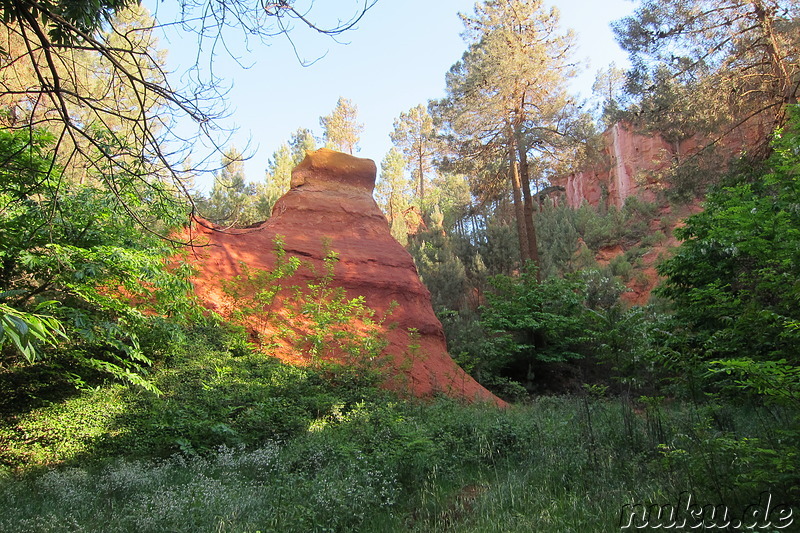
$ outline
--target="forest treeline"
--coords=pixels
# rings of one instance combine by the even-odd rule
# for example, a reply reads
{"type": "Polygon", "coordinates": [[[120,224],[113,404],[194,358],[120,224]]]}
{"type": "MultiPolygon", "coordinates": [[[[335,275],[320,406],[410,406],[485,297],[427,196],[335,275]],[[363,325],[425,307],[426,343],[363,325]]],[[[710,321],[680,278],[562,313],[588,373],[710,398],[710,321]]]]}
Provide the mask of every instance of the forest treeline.
{"type": "MultiPolygon", "coordinates": [[[[445,328],[452,356],[482,384],[506,400],[522,403],[548,392],[620,397],[658,412],[668,398],[712,406],[755,405],[777,424],[761,437],[727,432],[714,410],[690,432],[659,449],[666,461],[704,471],[718,457],[746,457],[748,469],[713,482],[797,495],[800,430],[800,170],[800,5],[790,0],[640,0],[634,13],[613,26],[619,43],[630,55],[632,68],[624,72],[612,66],[597,76],[595,106],[570,94],[569,81],[579,73],[574,56],[576,36],[560,26],[558,12],[537,0],[484,1],[463,15],[465,54],[446,74],[446,96],[416,106],[397,116],[391,136],[394,147],[382,160],[375,194],[395,237],[409,249],[445,328]],[[550,181],[576,169],[605,166],[600,132],[621,120],[637,131],[662,135],[669,143],[696,138],[701,148],[660,174],[662,193],[654,204],[632,197],[623,205],[568,207],[550,181]],[[663,281],[648,306],[630,306],[620,299],[648,247],[667,239],[650,228],[658,208],[679,202],[701,202],[704,210],[687,218],[676,234],[683,242],[657,265],[663,281]],[[726,154],[724,138],[742,128],[764,132],[745,152],[726,154]],[[594,257],[599,248],[618,245],[626,252],[603,266],[594,257]]],[[[218,377],[258,375],[260,389],[222,415],[214,387],[189,393],[169,361],[194,375],[206,372],[184,362],[199,339],[230,357],[256,358],[241,331],[202,311],[191,296],[190,268],[174,260],[184,245],[170,238],[195,214],[227,227],[268,219],[272,205],[287,190],[291,171],[307,151],[323,145],[353,154],[362,130],[355,103],[342,96],[330,114],[320,118],[321,136],[302,126],[270,157],[264,178],[245,176],[238,148],[218,145],[219,165],[193,164],[189,149],[202,138],[214,144],[219,86],[212,78],[174,87],[155,34],[156,20],[139,4],[127,2],[31,2],[2,4],[0,87],[0,408],[12,418],[80,391],[97,391],[109,383],[139,391],[131,404],[155,417],[163,390],[207,402],[202,413],[226,418],[224,423],[180,411],[185,432],[159,447],[194,452],[202,443],[254,445],[256,429],[285,439],[312,425],[313,412],[331,423],[358,415],[365,375],[333,377],[325,371],[284,378],[309,397],[293,398],[248,364],[213,358],[218,377]],[[174,127],[181,117],[197,125],[197,138],[178,137],[174,127]],[[214,173],[213,189],[198,193],[193,183],[202,171],[214,173]],[[282,411],[270,406],[270,395],[282,398],[282,411]]],[[[332,28],[318,26],[291,2],[270,2],[255,16],[243,2],[183,3],[183,24],[195,29],[202,56],[232,26],[267,39],[297,23],[333,36],[368,21],[369,2],[332,28]]],[[[431,473],[398,452],[398,477],[418,481],[431,473]]],[[[438,437],[413,434],[403,445],[434,457],[438,437]]],[[[145,449],[153,429],[177,424],[153,418],[141,432],[145,449]]],[[[400,422],[379,410],[363,417],[400,422]]],[[[516,443],[514,433],[504,425],[503,442],[516,443]]],[[[12,422],[0,438],[16,442],[12,422]]],[[[398,439],[412,435],[397,425],[398,439]]]]}

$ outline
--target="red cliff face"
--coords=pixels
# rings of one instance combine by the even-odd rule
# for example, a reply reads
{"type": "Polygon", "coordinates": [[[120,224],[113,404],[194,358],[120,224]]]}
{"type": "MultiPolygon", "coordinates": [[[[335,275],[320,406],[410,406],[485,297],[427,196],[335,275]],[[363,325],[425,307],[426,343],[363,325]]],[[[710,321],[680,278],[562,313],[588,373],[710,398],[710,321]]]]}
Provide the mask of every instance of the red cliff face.
{"type": "MultiPolygon", "coordinates": [[[[567,205],[577,208],[585,202],[596,207],[604,200],[608,206],[622,207],[631,195],[647,202],[659,201],[658,192],[669,185],[662,179],[674,163],[685,160],[703,145],[698,139],[692,138],[676,143],[669,143],[660,136],[636,133],[631,126],[619,122],[603,133],[605,164],[591,167],[553,180],[553,185],[564,187],[567,205]]],[[[622,295],[622,299],[632,304],[642,305],[646,303],[658,279],[655,267],[661,256],[679,243],[671,234],[683,218],[700,210],[699,205],[692,204],[680,207],[661,205],[658,213],[650,225],[652,232],[662,231],[667,237],[665,241],[650,248],[641,259],[638,276],[627,284],[630,291],[622,295]]],[[[723,138],[718,147],[722,153],[733,155],[764,138],[764,128],[757,123],[739,128],[723,138]]],[[[622,246],[617,245],[599,250],[595,257],[599,264],[606,264],[615,257],[625,252],[622,246]]]]}
{"type": "MultiPolygon", "coordinates": [[[[324,256],[327,250],[337,252],[339,260],[335,265],[333,285],[343,287],[350,298],[363,296],[368,306],[382,316],[393,308],[382,328],[389,343],[386,351],[393,359],[393,371],[402,375],[403,386],[418,396],[427,396],[439,392],[455,397],[503,404],[455,364],[447,352],[443,329],[432,309],[429,292],[420,281],[412,257],[391,235],[387,221],[372,197],[376,171],[375,162],[324,149],[310,153],[292,173],[291,190],[276,202],[271,218],[257,227],[223,232],[196,224],[195,240],[199,245],[192,250],[198,272],[195,278],[196,292],[209,308],[227,316],[236,305],[223,291],[223,280],[231,280],[242,273],[242,262],[250,269],[270,270],[275,267],[274,239],[277,234],[283,236],[286,255],[299,257],[322,273],[324,256]],[[416,338],[409,338],[409,330],[416,330],[416,338]]],[[[315,278],[307,268],[298,271],[285,285],[300,285],[315,278]]]]}
{"type": "MultiPolygon", "coordinates": [[[[694,137],[675,143],[666,142],[660,135],[637,133],[629,124],[617,123],[603,133],[606,164],[594,166],[553,180],[553,185],[565,187],[567,204],[577,208],[584,202],[597,206],[603,197],[607,196],[607,205],[621,207],[629,196],[635,196],[644,201],[651,202],[656,200],[656,193],[668,185],[661,178],[661,174],[676,162],[682,161],[698,151],[701,146],[711,144],[710,140],[703,141],[694,137]]],[[[755,121],[738,128],[723,137],[717,144],[722,153],[733,155],[757,144],[765,138],[765,124],[755,121]]]]}
{"type": "Polygon", "coordinates": [[[660,186],[657,175],[672,163],[673,158],[687,153],[696,144],[690,141],[673,145],[659,136],[639,134],[626,125],[618,123],[603,133],[606,159],[608,164],[573,173],[555,180],[553,185],[559,185],[565,188],[568,205],[578,207],[584,202],[597,206],[605,195],[609,205],[622,206],[629,196],[636,196],[645,201],[655,201],[655,192],[660,186]]]}

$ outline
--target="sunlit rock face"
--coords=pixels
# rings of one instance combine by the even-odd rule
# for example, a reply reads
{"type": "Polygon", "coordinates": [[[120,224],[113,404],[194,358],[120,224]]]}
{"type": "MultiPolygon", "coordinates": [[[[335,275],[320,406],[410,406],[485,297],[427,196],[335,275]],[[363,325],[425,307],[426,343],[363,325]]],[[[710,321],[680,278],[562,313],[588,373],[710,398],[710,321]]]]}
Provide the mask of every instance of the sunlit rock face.
{"type": "MultiPolygon", "coordinates": [[[[669,206],[659,193],[670,185],[666,177],[671,167],[680,162],[685,162],[711,141],[693,137],[677,142],[669,142],[659,135],[636,132],[632,125],[617,123],[603,133],[604,156],[602,163],[596,163],[585,168],[553,179],[552,184],[563,188],[563,195],[567,205],[576,208],[584,204],[622,207],[631,196],[646,202],[662,201],[650,222],[650,233],[663,232],[663,240],[649,247],[647,252],[640,258],[641,266],[636,276],[626,283],[628,290],[621,296],[622,300],[638,305],[646,304],[659,279],[655,266],[661,257],[679,243],[672,233],[686,216],[700,211],[699,203],[682,206],[669,206]]],[[[764,131],[758,124],[736,129],[715,145],[722,158],[740,153],[764,138],[764,131]]],[[[599,264],[605,265],[626,251],[620,246],[616,245],[600,249],[595,257],[599,264]]]]}
{"type": "MultiPolygon", "coordinates": [[[[552,179],[553,184],[564,188],[567,204],[578,208],[583,202],[596,206],[602,201],[609,205],[621,207],[629,197],[634,196],[643,201],[652,202],[657,200],[659,192],[669,185],[663,178],[668,169],[676,163],[685,161],[713,140],[693,137],[677,142],[669,142],[659,135],[637,132],[633,126],[620,122],[607,129],[603,134],[604,163],[591,165],[584,169],[552,179]]],[[[714,143],[720,155],[735,155],[753,146],[765,137],[765,132],[759,123],[738,128],[728,134],[719,142],[714,143]]]]}
{"type": "Polygon", "coordinates": [[[657,135],[645,135],[634,132],[630,126],[618,122],[603,134],[606,164],[598,165],[557,178],[552,182],[565,188],[567,204],[573,207],[578,207],[584,202],[594,206],[605,200],[607,205],[622,206],[628,197],[635,196],[646,201],[653,201],[657,190],[664,185],[658,183],[658,174],[671,164],[673,158],[691,148],[686,142],[681,145],[673,145],[657,135]]]}
{"type": "MultiPolygon", "coordinates": [[[[223,290],[223,280],[231,280],[242,273],[242,262],[250,269],[270,270],[275,266],[274,240],[276,235],[282,236],[286,253],[299,257],[322,273],[325,253],[330,249],[338,254],[333,284],[344,288],[349,297],[363,296],[368,306],[380,316],[390,313],[382,326],[389,343],[386,351],[391,357],[389,386],[424,397],[440,392],[457,398],[502,403],[455,364],[447,352],[443,329],[432,308],[429,290],[421,283],[411,255],[391,235],[388,223],[372,196],[376,175],[375,162],[322,148],[309,154],[293,171],[290,190],[275,203],[270,220],[250,228],[223,231],[204,221],[194,225],[192,257],[198,272],[194,280],[197,293],[208,307],[227,316],[237,305],[223,290]],[[409,336],[409,331],[416,331],[415,338],[409,336]]],[[[301,268],[292,279],[281,282],[287,285],[300,285],[314,277],[309,268],[301,268]]],[[[303,363],[297,355],[278,350],[278,354],[294,363],[303,363]]]]}

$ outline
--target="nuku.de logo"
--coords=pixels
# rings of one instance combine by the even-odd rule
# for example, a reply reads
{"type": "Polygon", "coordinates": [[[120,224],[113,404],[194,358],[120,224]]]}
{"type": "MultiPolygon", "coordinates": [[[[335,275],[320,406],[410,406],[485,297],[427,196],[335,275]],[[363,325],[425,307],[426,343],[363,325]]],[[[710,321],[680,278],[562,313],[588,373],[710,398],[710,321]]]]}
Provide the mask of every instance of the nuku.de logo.
{"type": "Polygon", "coordinates": [[[621,509],[619,526],[622,530],[647,528],[654,529],[696,529],[700,530],[715,529],[753,530],[771,527],[779,530],[791,526],[794,521],[792,507],[786,504],[773,502],[772,494],[765,492],[761,493],[759,502],[746,507],[739,517],[735,516],[725,504],[702,504],[695,502],[692,494],[684,491],[679,495],[677,503],[655,504],[626,504],[621,509]]]}

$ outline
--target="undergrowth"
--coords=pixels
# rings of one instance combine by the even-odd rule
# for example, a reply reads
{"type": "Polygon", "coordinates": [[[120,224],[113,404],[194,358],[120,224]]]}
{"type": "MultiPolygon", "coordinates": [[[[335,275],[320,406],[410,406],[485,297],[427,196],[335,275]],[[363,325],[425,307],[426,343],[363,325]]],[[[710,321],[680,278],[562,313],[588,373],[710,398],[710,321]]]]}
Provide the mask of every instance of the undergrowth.
{"type": "MultiPolygon", "coordinates": [[[[605,531],[617,529],[623,505],[673,502],[686,490],[705,503],[725,503],[736,510],[757,500],[763,485],[750,487],[736,482],[745,465],[735,449],[713,448],[711,438],[724,434],[733,439],[765,432],[763,413],[747,408],[671,404],[659,398],[631,402],[603,397],[603,390],[591,389],[585,396],[543,397],[504,410],[485,405],[465,405],[443,398],[426,402],[401,400],[378,388],[374,376],[325,367],[292,368],[264,355],[240,349],[236,336],[221,326],[208,325],[190,337],[192,344],[156,369],[153,376],[162,396],[121,384],[103,385],[5,417],[0,429],[3,469],[0,478],[0,531],[154,531],[277,531],[605,531]]],[[[787,487],[767,487],[778,497],[789,494],[787,487]]]]}

